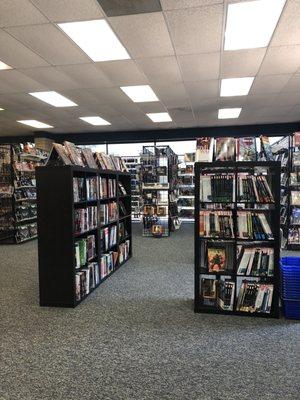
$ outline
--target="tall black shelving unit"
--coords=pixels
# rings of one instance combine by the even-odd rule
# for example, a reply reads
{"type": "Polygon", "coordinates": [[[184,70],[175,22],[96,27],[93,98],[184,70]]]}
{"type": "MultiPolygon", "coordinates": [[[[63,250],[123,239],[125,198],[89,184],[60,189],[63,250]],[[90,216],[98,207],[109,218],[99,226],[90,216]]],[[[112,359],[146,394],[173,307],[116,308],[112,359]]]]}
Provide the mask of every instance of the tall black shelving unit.
{"type": "Polygon", "coordinates": [[[76,166],[49,166],[37,168],[36,173],[37,180],[38,232],[40,301],[40,306],[75,307],[86,297],[76,300],[76,275],[81,269],[75,267],[75,242],[81,238],[85,238],[91,234],[95,235],[96,253],[94,258],[88,262],[98,262],[98,270],[100,275],[101,256],[110,251],[119,251],[121,244],[129,241],[129,248],[128,257],[120,263],[119,258],[113,270],[96,284],[89,292],[89,294],[130,258],[132,254],[131,202],[131,185],[129,173],[107,170],[99,170],[76,166]],[[116,180],[116,196],[100,198],[98,189],[97,199],[74,202],[73,178],[91,178],[93,177],[112,179],[116,180]],[[74,226],[76,208],[85,208],[90,206],[97,206],[97,228],[81,233],[75,233],[74,226]],[[100,205],[112,202],[118,203],[118,218],[105,224],[100,224],[100,205]],[[104,252],[100,229],[117,225],[117,236],[116,243],[104,252]],[[124,222],[127,234],[124,238],[119,236],[120,222],[124,222]],[[126,215],[120,216],[120,200],[125,205],[126,215]],[[122,194],[118,189],[118,181],[125,187],[126,194],[122,194]]]}
{"type": "Polygon", "coordinates": [[[215,162],[195,162],[195,278],[194,311],[197,312],[265,317],[279,318],[279,293],[280,229],[279,221],[280,213],[280,175],[281,169],[280,162],[273,161],[251,162],[215,162]],[[243,202],[238,201],[237,182],[233,187],[233,201],[218,202],[208,201],[201,201],[200,194],[200,179],[206,174],[231,174],[236,183],[238,175],[243,173],[260,175],[263,171],[270,187],[274,199],[273,203],[243,202]],[[237,311],[237,304],[239,291],[244,281],[262,283],[273,285],[273,295],[271,309],[267,312],[237,311]],[[274,264],[272,276],[238,274],[239,255],[242,246],[248,246],[273,249],[274,264]],[[200,236],[200,211],[216,211],[225,210],[231,212],[233,225],[233,237],[226,239],[200,236]],[[273,236],[273,240],[258,240],[242,239],[238,237],[238,214],[245,211],[258,213],[263,212],[267,217],[273,236]],[[220,272],[209,271],[206,252],[208,243],[212,243],[214,247],[220,245],[228,246],[233,250],[228,270],[220,272]],[[222,281],[233,282],[234,295],[231,299],[233,303],[231,308],[220,307],[218,288],[225,287],[222,281]],[[204,296],[202,296],[201,287],[204,279],[215,279],[217,290],[209,305],[205,304],[204,296]]]}

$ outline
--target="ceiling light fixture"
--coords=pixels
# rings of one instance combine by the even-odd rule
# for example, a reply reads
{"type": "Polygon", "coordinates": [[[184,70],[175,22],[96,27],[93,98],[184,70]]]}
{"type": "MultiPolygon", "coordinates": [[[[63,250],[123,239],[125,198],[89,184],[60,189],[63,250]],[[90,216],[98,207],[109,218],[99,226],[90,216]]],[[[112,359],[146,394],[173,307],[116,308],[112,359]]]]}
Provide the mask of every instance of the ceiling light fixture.
{"type": "Polygon", "coordinates": [[[16,122],[29,126],[40,129],[41,128],[53,128],[53,126],[49,125],[39,121],[35,120],[20,120],[16,122]]]}
{"type": "Polygon", "coordinates": [[[257,0],[253,1],[250,1],[228,4],[225,37],[224,50],[235,50],[255,48],[266,47],[269,43],[278,21],[286,1],[287,0],[257,0]]]}
{"type": "Polygon", "coordinates": [[[98,116],[93,116],[89,117],[80,117],[78,118],[92,125],[96,126],[111,125],[111,123],[102,118],[98,116]]]}
{"type": "Polygon", "coordinates": [[[5,70],[12,69],[12,67],[8,65],[1,61],[0,62],[0,70],[5,70]]]}
{"type": "Polygon", "coordinates": [[[244,77],[242,78],[236,78],[222,79],[221,84],[220,96],[222,97],[237,96],[243,96],[248,94],[254,80],[254,77],[244,77]]]}
{"type": "Polygon", "coordinates": [[[0,108],[0,111],[4,111],[4,109],[2,108],[0,108]]]}
{"type": "Polygon", "coordinates": [[[164,122],[168,122],[172,121],[172,119],[169,114],[170,113],[164,112],[160,112],[162,113],[148,113],[146,114],[152,121],[157,123],[164,122]]]}
{"type": "Polygon", "coordinates": [[[68,107],[77,106],[77,104],[65,97],[58,93],[54,91],[46,91],[44,92],[35,92],[29,93],[30,95],[35,97],[47,103],[56,107],[68,107]]]}
{"type": "Polygon", "coordinates": [[[218,112],[218,119],[229,119],[238,118],[241,112],[242,108],[226,108],[222,109],[219,109],[218,112]]]}
{"type": "Polygon", "coordinates": [[[57,24],[93,61],[97,62],[101,61],[118,60],[130,59],[128,52],[119,40],[107,22],[103,18],[102,20],[98,20],[75,22],[61,23],[57,24]]]}
{"type": "Polygon", "coordinates": [[[138,85],[136,86],[125,86],[121,87],[121,90],[134,102],[150,102],[159,101],[159,100],[156,95],[152,89],[149,85],[138,85]]]}

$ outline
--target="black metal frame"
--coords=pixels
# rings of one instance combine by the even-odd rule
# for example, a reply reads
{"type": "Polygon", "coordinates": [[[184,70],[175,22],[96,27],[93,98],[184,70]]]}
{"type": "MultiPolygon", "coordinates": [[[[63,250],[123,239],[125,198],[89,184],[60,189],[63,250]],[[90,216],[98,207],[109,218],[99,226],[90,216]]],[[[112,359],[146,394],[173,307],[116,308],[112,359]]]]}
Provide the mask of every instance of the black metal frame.
{"type": "MultiPolygon", "coordinates": [[[[194,254],[195,258],[194,293],[194,311],[198,313],[209,313],[248,316],[268,317],[279,318],[279,313],[280,276],[279,274],[280,250],[280,226],[278,222],[280,214],[280,176],[281,166],[280,162],[275,161],[245,162],[227,162],[218,161],[214,162],[195,162],[195,199],[194,254]],[[218,168],[222,168],[222,172],[226,172],[226,168],[236,176],[239,171],[247,169],[250,170],[256,167],[270,167],[272,183],[272,190],[274,198],[274,208],[269,210],[274,241],[263,241],[266,243],[272,243],[274,250],[274,277],[262,278],[264,277],[256,277],[263,281],[274,284],[274,289],[271,312],[266,314],[235,311],[237,298],[236,294],[237,286],[235,283],[234,311],[228,311],[201,305],[200,292],[200,283],[201,275],[214,275],[218,280],[222,275],[230,276],[233,281],[237,282],[237,277],[241,278],[243,277],[237,274],[237,261],[235,255],[233,258],[233,266],[232,273],[227,272],[222,274],[214,273],[204,273],[200,271],[201,249],[201,242],[207,239],[199,236],[199,220],[200,204],[204,204],[200,200],[200,175],[203,168],[207,172],[214,172],[218,168]]],[[[234,238],[229,240],[234,243],[234,253],[236,255],[237,243],[243,242],[237,236],[237,192],[235,198],[233,210],[234,232],[234,238]]],[[[251,239],[246,241],[251,244],[251,239]]],[[[237,191],[237,184],[234,189],[237,191]]]]}
{"type": "Polygon", "coordinates": [[[38,200],[37,198],[38,214],[38,240],[39,282],[40,306],[75,307],[84,299],[76,302],[75,287],[75,276],[77,271],[75,267],[75,240],[92,233],[96,234],[96,244],[97,256],[94,261],[97,261],[100,267],[100,258],[103,253],[101,247],[100,228],[117,224],[117,247],[126,240],[130,239],[130,249],[128,258],[122,263],[117,265],[112,273],[100,280],[96,288],[132,256],[131,198],[130,174],[116,171],[91,169],[77,166],[50,166],[36,168],[38,200]],[[97,205],[99,210],[99,204],[108,202],[113,199],[101,199],[74,203],[73,192],[73,177],[89,177],[98,176],[116,179],[124,185],[127,195],[120,195],[117,187],[117,195],[114,199],[118,205],[120,200],[124,201],[128,215],[124,217],[119,216],[116,221],[101,226],[98,217],[98,228],[78,235],[74,235],[74,209],[78,206],[97,205]],[[120,240],[118,227],[121,220],[125,222],[128,235],[120,240]]]}

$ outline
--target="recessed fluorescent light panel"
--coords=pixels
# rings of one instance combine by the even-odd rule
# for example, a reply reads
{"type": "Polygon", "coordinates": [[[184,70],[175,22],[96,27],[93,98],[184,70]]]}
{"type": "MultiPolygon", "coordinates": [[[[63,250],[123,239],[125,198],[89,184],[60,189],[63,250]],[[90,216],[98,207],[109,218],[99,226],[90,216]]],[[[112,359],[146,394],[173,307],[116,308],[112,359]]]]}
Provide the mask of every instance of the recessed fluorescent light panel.
{"type": "Polygon", "coordinates": [[[0,70],[4,70],[11,69],[13,68],[3,62],[1,60],[0,62],[0,70]]]}
{"type": "Polygon", "coordinates": [[[224,50],[234,50],[266,47],[269,43],[283,9],[286,0],[254,0],[256,1],[241,2],[230,4],[228,5],[227,14],[227,18],[225,36],[224,50]]]}
{"type": "Polygon", "coordinates": [[[28,93],[31,95],[53,106],[58,107],[68,107],[77,106],[77,104],[65,97],[54,91],[47,91],[45,92],[36,92],[28,93]]]}
{"type": "Polygon", "coordinates": [[[126,49],[121,43],[109,25],[105,20],[94,20],[88,21],[62,23],[57,25],[95,62],[103,61],[116,60],[131,59],[126,49]]]}
{"type": "Polygon", "coordinates": [[[4,109],[2,108],[0,108],[0,111],[4,111],[4,109]]]}
{"type": "Polygon", "coordinates": [[[168,122],[172,121],[171,117],[170,116],[167,112],[162,112],[160,113],[148,113],[146,114],[152,121],[157,123],[162,122],[168,122]]]}
{"type": "Polygon", "coordinates": [[[107,125],[111,125],[111,123],[102,118],[98,116],[92,116],[90,117],[82,117],[78,118],[92,125],[96,126],[107,125]]]}
{"type": "Polygon", "coordinates": [[[238,118],[241,112],[242,108],[227,108],[223,109],[219,109],[218,114],[218,119],[229,119],[238,118]]]}
{"type": "Polygon", "coordinates": [[[51,126],[42,122],[35,120],[20,120],[16,122],[29,126],[40,129],[41,128],[53,128],[53,126],[51,126]]]}
{"type": "Polygon", "coordinates": [[[243,96],[248,94],[254,79],[254,77],[245,77],[241,78],[236,78],[222,79],[221,84],[221,88],[220,95],[221,97],[238,96],[243,96]]]}
{"type": "Polygon", "coordinates": [[[125,86],[121,87],[122,91],[134,102],[150,102],[159,101],[159,100],[156,95],[152,89],[149,85],[139,85],[137,86],[125,86]]]}

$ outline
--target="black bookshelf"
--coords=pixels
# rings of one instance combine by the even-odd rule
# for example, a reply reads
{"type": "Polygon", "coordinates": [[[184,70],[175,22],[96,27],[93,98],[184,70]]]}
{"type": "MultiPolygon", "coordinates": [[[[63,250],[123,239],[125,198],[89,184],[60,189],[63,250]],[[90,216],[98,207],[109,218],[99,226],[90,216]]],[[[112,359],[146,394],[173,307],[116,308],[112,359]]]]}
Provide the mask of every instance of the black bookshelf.
{"type": "Polygon", "coordinates": [[[76,268],[75,251],[75,242],[90,235],[95,235],[95,256],[87,264],[94,263],[98,264],[98,282],[89,289],[88,295],[117,270],[132,256],[131,198],[131,185],[129,173],[107,170],[99,170],[76,166],[49,166],[36,168],[37,183],[38,233],[40,306],[75,307],[88,296],[81,297],[78,301],[76,289],[76,277],[82,268],[76,268]],[[85,200],[74,203],[73,178],[83,178],[86,186],[86,179],[96,177],[98,182],[100,178],[116,180],[116,196],[100,198],[98,185],[97,197],[95,200],[85,200]],[[97,226],[85,232],[75,233],[75,208],[85,208],[89,206],[97,206],[97,226]],[[116,201],[118,210],[117,219],[100,224],[100,204],[106,204],[116,201]],[[109,250],[103,248],[103,239],[101,239],[101,228],[116,226],[116,243],[109,250]],[[108,274],[102,277],[102,270],[101,257],[107,255],[111,249],[118,253],[118,257],[114,267],[108,274]],[[120,245],[124,244],[128,239],[129,243],[128,257],[120,263],[120,245]],[[126,237],[119,237],[121,221],[125,223],[126,237]],[[126,215],[122,215],[120,208],[120,201],[122,201],[126,210],[126,215]],[[123,186],[127,195],[121,193],[118,186],[119,181],[123,186]]]}
{"type": "MultiPolygon", "coordinates": [[[[279,288],[280,282],[279,273],[280,251],[280,177],[281,167],[280,162],[275,161],[241,162],[217,162],[195,162],[195,274],[194,311],[198,313],[208,313],[279,318],[279,288]],[[273,196],[273,200],[262,204],[248,201],[243,203],[238,196],[237,183],[241,173],[258,176],[263,175],[267,182],[273,196]],[[201,201],[200,194],[200,181],[205,176],[212,176],[218,173],[226,174],[232,177],[234,182],[232,190],[233,194],[230,201],[225,199],[223,203],[219,201],[214,203],[213,195],[211,201],[201,201]],[[238,229],[238,217],[244,212],[248,213],[254,210],[256,213],[261,213],[265,215],[273,235],[272,239],[261,236],[262,239],[239,238],[238,229]],[[217,238],[216,235],[200,236],[200,230],[203,234],[203,224],[205,212],[211,212],[216,210],[230,212],[232,224],[232,237],[222,238],[217,238]],[[273,257],[273,264],[269,262],[268,266],[273,265],[273,271],[269,274],[252,274],[248,273],[238,274],[238,269],[241,259],[246,251],[253,251],[252,249],[270,252],[268,257],[273,257]],[[245,307],[244,298],[238,296],[248,291],[252,284],[254,287],[257,283],[257,293],[266,293],[260,307],[245,307]],[[214,251],[214,247],[225,248],[224,252],[227,265],[225,270],[213,269],[210,264],[211,259],[207,253],[210,248],[214,251]],[[268,302],[271,297],[269,292],[273,293],[271,306],[268,302]],[[211,292],[205,290],[210,284],[212,288],[211,292]],[[265,308],[265,297],[270,307],[265,308]],[[229,293],[229,302],[227,296],[227,303],[223,301],[229,293]],[[230,287],[232,291],[226,292],[226,287],[230,287]],[[200,211],[201,213],[201,228],[200,225],[200,211]]],[[[204,232],[206,235],[206,228],[204,224],[204,232]]]]}

